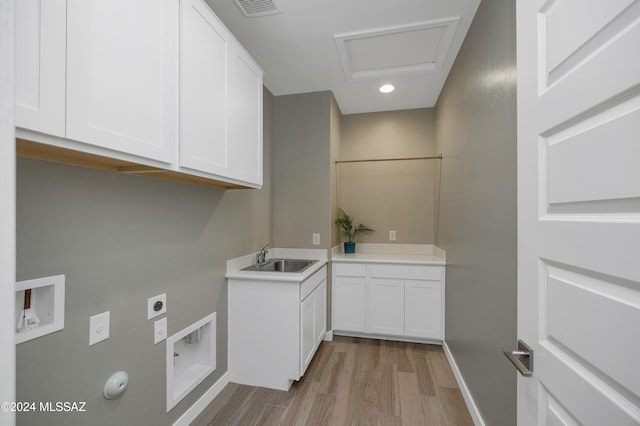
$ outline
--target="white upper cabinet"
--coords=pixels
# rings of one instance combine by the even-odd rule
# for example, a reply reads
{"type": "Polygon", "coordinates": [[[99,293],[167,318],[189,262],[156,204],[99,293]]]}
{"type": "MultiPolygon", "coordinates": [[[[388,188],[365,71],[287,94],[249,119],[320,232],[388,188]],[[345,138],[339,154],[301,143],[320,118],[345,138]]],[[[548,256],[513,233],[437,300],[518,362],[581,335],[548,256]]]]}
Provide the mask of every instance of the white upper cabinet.
{"type": "Polygon", "coordinates": [[[228,110],[229,114],[228,140],[229,148],[229,170],[233,177],[260,186],[262,185],[263,111],[263,73],[261,69],[237,42],[232,44],[230,59],[229,90],[228,94],[229,106],[228,110]]]}
{"type": "Polygon", "coordinates": [[[180,165],[200,171],[215,174],[225,174],[228,162],[227,132],[228,64],[229,36],[225,28],[205,3],[201,0],[182,0],[181,57],[181,142],[180,165]]]}
{"type": "Polygon", "coordinates": [[[22,128],[61,137],[65,136],[65,85],[66,15],[65,0],[21,0],[16,2],[16,72],[15,77],[16,125],[22,128]]]}
{"type": "Polygon", "coordinates": [[[180,165],[198,171],[223,176],[258,187],[262,185],[262,70],[244,50],[206,4],[201,0],[182,0],[181,59],[181,142],[180,165]]]}
{"type": "Polygon", "coordinates": [[[87,0],[67,0],[67,138],[129,154],[169,163],[174,161],[178,136],[178,42],[179,4],[174,0],[113,0],[109,1],[87,0]]]}
{"type": "Polygon", "coordinates": [[[203,0],[21,0],[16,3],[17,30],[16,43],[16,116],[18,138],[36,142],[18,154],[46,159],[51,154],[57,161],[88,164],[134,173],[153,173],[157,177],[227,188],[262,187],[263,133],[263,72],[203,0]]]}

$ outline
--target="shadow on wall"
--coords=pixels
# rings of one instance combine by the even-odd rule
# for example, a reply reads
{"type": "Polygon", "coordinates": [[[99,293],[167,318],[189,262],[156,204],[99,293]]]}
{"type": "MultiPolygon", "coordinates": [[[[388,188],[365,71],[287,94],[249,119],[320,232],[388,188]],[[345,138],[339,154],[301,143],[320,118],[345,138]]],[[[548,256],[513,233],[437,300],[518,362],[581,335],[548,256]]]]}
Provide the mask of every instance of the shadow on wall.
{"type": "Polygon", "coordinates": [[[160,244],[169,239],[173,241],[193,238],[202,234],[225,191],[165,182],[156,184],[148,179],[134,179],[122,174],[92,170],[90,177],[78,173],[78,168],[19,158],[18,202],[21,206],[19,221],[37,224],[42,223],[50,224],[41,230],[52,233],[46,238],[55,239],[63,235],[73,234],[84,240],[92,240],[102,246],[107,246],[112,243],[122,247],[146,246],[160,244]],[[26,193],[31,200],[38,199],[38,205],[31,209],[20,200],[26,193]]]}

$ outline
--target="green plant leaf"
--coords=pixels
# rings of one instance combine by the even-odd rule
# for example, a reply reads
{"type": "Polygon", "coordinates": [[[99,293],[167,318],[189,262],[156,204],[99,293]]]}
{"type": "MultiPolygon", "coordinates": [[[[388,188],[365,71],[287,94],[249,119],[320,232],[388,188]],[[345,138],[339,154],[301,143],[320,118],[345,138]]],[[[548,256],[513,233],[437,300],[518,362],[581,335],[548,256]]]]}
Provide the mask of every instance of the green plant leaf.
{"type": "Polygon", "coordinates": [[[339,208],[337,216],[335,220],[335,225],[341,228],[342,234],[346,237],[348,242],[353,242],[358,234],[373,233],[376,231],[364,224],[360,224],[354,228],[353,222],[353,218],[349,215],[341,208],[339,208]]]}

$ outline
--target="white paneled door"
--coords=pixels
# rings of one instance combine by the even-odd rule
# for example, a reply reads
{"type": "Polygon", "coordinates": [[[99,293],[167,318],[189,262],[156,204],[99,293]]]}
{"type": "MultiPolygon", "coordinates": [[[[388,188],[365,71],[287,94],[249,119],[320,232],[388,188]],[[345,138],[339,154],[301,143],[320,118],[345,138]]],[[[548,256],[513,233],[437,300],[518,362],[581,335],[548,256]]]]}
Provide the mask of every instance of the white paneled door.
{"type": "Polygon", "coordinates": [[[640,371],[637,362],[640,351],[640,0],[517,0],[518,59],[518,251],[518,337],[534,350],[532,377],[518,376],[518,425],[640,425],[640,371]]]}

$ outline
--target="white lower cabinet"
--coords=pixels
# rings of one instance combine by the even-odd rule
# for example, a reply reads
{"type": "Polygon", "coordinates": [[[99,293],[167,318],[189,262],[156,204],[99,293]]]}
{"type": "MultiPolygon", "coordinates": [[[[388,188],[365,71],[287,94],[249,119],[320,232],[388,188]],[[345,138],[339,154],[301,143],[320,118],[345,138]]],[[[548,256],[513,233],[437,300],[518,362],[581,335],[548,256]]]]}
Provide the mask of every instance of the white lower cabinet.
{"type": "Polygon", "coordinates": [[[367,334],[390,337],[444,340],[444,266],[424,265],[333,263],[333,329],[335,334],[367,334]]]}
{"type": "Polygon", "coordinates": [[[274,280],[264,281],[253,279],[229,279],[229,294],[228,298],[229,316],[229,369],[233,382],[282,390],[288,390],[293,381],[300,379],[306,370],[326,332],[326,288],[327,266],[323,267],[301,282],[281,281],[274,280]]]}
{"type": "Polygon", "coordinates": [[[334,329],[355,331],[360,332],[365,332],[365,277],[354,277],[334,276],[332,283],[333,295],[333,302],[332,306],[333,316],[332,324],[334,329]]]}
{"type": "Polygon", "coordinates": [[[307,356],[308,360],[302,373],[304,373],[305,370],[323,339],[327,330],[327,283],[325,278],[323,283],[321,283],[320,288],[314,299],[314,340],[315,340],[313,352],[310,356],[307,356]]]}
{"type": "Polygon", "coordinates": [[[302,301],[301,306],[301,357],[300,355],[301,364],[300,375],[302,376],[305,372],[326,332],[326,280],[322,280],[324,281],[314,290],[312,294],[302,301]]]}
{"type": "Polygon", "coordinates": [[[313,298],[310,297],[301,303],[301,346],[300,344],[301,353],[300,360],[305,367],[308,363],[308,360],[313,352],[314,340],[314,327],[315,311],[314,313],[315,306],[313,298]]]}
{"type": "Polygon", "coordinates": [[[405,321],[404,314],[405,306],[404,283],[402,280],[385,278],[371,278],[370,283],[370,310],[369,331],[373,333],[389,335],[397,335],[401,336],[405,334],[405,321]]]}
{"type": "Polygon", "coordinates": [[[434,339],[444,339],[444,294],[443,283],[438,281],[414,280],[406,280],[404,287],[404,315],[405,333],[410,336],[434,339]]]}

